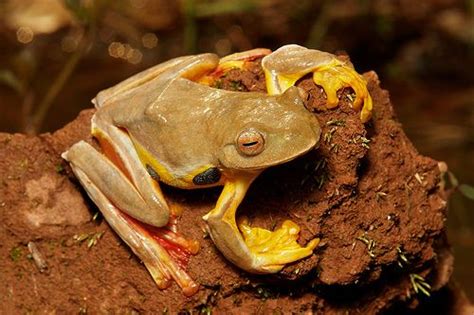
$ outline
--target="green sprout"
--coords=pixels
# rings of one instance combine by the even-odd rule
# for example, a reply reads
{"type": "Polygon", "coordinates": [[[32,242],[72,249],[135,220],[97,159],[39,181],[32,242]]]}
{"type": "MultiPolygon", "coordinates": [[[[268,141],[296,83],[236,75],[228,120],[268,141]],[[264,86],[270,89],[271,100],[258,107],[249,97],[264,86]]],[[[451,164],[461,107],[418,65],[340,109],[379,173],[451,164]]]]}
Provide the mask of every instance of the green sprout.
{"type": "Polygon", "coordinates": [[[62,173],[64,170],[64,168],[62,164],[57,164],[55,168],[57,174],[58,173],[62,173]]]}
{"type": "Polygon", "coordinates": [[[327,163],[326,159],[323,158],[318,161],[315,166],[312,174],[315,174],[314,177],[317,187],[318,190],[320,190],[324,184],[329,178],[329,176],[326,169],[327,163]],[[316,175],[316,174],[319,170],[321,172],[320,173],[316,175]]]}
{"type": "Polygon", "coordinates": [[[372,141],[370,140],[365,137],[360,137],[361,142],[361,146],[367,149],[370,149],[369,143],[372,141]]]}
{"type": "Polygon", "coordinates": [[[77,234],[73,236],[73,238],[75,241],[80,243],[87,239],[89,236],[89,234],[85,233],[81,234],[77,235],[77,234]]]}
{"type": "Polygon", "coordinates": [[[329,131],[325,133],[323,138],[324,142],[329,144],[331,141],[334,134],[337,129],[337,127],[332,127],[329,131]]]}
{"type": "Polygon", "coordinates": [[[334,153],[338,153],[339,149],[339,145],[337,144],[331,144],[330,151],[333,151],[334,153]]]}
{"type": "Polygon", "coordinates": [[[218,89],[222,89],[223,87],[223,83],[222,79],[218,79],[214,82],[214,86],[213,87],[218,89]]]}
{"type": "Polygon", "coordinates": [[[105,232],[106,231],[101,231],[103,232],[91,233],[85,233],[77,235],[74,235],[73,238],[76,242],[81,243],[87,240],[87,246],[89,249],[96,245],[101,238],[105,232]]]}
{"type": "Polygon", "coordinates": [[[419,184],[423,185],[423,179],[425,178],[418,173],[415,173],[414,178],[415,176],[415,178],[419,183],[419,184]]]}
{"type": "Polygon", "coordinates": [[[206,304],[207,305],[203,305],[200,309],[199,313],[201,314],[210,315],[212,314],[212,308],[211,306],[206,304]]]}
{"type": "Polygon", "coordinates": [[[95,233],[91,236],[90,237],[87,243],[87,247],[90,248],[96,245],[98,241],[102,236],[104,233],[104,231],[96,233],[95,233]]]}
{"type": "Polygon", "coordinates": [[[258,286],[256,290],[257,295],[259,299],[265,300],[269,298],[273,298],[275,297],[273,292],[270,289],[270,288],[263,286],[258,286]]]}
{"type": "Polygon", "coordinates": [[[93,215],[92,220],[95,221],[98,219],[98,218],[100,214],[100,212],[97,212],[93,215]]]}
{"type": "Polygon", "coordinates": [[[398,255],[397,263],[400,268],[404,268],[404,266],[409,265],[409,261],[405,254],[406,253],[402,250],[400,246],[396,247],[398,255]]]}
{"type": "Polygon", "coordinates": [[[246,89],[242,82],[238,80],[231,80],[230,83],[231,90],[236,91],[245,91],[246,89]]]}
{"type": "Polygon", "coordinates": [[[352,103],[353,103],[355,98],[356,98],[356,94],[354,93],[350,93],[346,95],[347,99],[352,103]]]}
{"type": "Polygon", "coordinates": [[[328,126],[345,126],[345,120],[339,119],[333,119],[326,122],[327,127],[328,126]]]}
{"type": "Polygon", "coordinates": [[[380,191],[378,192],[376,192],[376,201],[379,202],[382,200],[386,199],[385,198],[388,194],[384,192],[380,191]]]}
{"type": "Polygon", "coordinates": [[[13,262],[17,262],[22,256],[22,251],[21,247],[15,247],[11,249],[10,253],[10,257],[13,262]]]}
{"type": "Polygon", "coordinates": [[[358,240],[366,244],[369,256],[372,258],[375,258],[376,256],[374,252],[375,246],[376,246],[376,242],[372,239],[367,238],[365,235],[363,235],[356,238],[356,240],[358,240]]]}
{"type": "Polygon", "coordinates": [[[356,144],[360,142],[362,147],[367,148],[365,149],[370,149],[369,142],[370,144],[371,140],[359,135],[357,135],[350,139],[349,139],[348,143],[351,143],[356,144]]]}
{"type": "Polygon", "coordinates": [[[320,190],[324,184],[329,178],[326,172],[323,172],[322,174],[316,177],[317,189],[320,190]]]}
{"type": "Polygon", "coordinates": [[[418,293],[420,292],[429,297],[430,297],[431,286],[429,285],[423,277],[417,274],[412,273],[408,276],[410,276],[410,281],[413,288],[416,294],[420,294],[418,293]]]}

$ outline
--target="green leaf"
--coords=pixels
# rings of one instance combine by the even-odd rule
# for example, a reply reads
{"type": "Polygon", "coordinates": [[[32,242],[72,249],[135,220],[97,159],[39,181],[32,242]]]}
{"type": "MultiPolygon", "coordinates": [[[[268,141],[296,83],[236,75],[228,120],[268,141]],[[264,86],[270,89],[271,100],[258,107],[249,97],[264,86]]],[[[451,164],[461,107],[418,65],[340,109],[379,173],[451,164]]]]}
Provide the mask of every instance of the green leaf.
{"type": "Polygon", "coordinates": [[[454,174],[451,172],[449,171],[447,172],[450,183],[452,186],[453,187],[457,187],[459,184],[458,180],[454,174]]]}
{"type": "Polygon", "coordinates": [[[458,187],[461,194],[462,194],[466,197],[472,200],[474,200],[474,187],[466,184],[462,184],[458,187]]]}

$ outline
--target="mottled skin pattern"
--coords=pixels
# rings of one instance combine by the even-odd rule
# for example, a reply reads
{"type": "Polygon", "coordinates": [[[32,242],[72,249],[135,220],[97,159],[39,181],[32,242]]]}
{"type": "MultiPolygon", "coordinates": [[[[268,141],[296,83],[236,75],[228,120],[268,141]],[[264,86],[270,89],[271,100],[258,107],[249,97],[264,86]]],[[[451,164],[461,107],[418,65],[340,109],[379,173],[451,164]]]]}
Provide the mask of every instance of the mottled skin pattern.
{"type": "Polygon", "coordinates": [[[176,227],[176,214],[168,205],[157,182],[185,189],[192,189],[223,185],[224,189],[214,209],[204,216],[210,236],[223,255],[234,264],[250,273],[276,273],[287,264],[311,255],[319,240],[312,240],[304,248],[298,244],[299,227],[290,220],[274,231],[249,226],[245,219],[236,224],[236,211],[251,183],[266,168],[290,161],[316,147],[320,136],[320,128],[316,117],[304,108],[300,90],[292,85],[307,73],[320,69],[325,76],[329,73],[327,88],[329,107],[334,87],[353,86],[358,97],[353,106],[360,109],[364,101],[361,119],[366,120],[370,117],[371,101],[358,74],[329,54],[290,45],[271,54],[266,50],[255,50],[226,57],[220,61],[216,55],[206,54],[176,58],[138,74],[107,90],[100,92],[94,100],[97,110],[92,120],[92,132],[103,148],[103,155],[85,142],[78,142],[62,155],[69,161],[75,173],[108,222],[145,264],[159,287],[165,289],[173,278],[188,296],[195,293],[198,287],[185,271],[185,267],[174,259],[177,252],[197,253],[196,243],[180,236],[176,227]],[[241,66],[243,61],[259,54],[267,55],[262,62],[266,74],[269,94],[232,92],[216,89],[194,82],[219,68],[241,66]],[[154,238],[140,222],[156,227],[154,238]],[[339,68],[342,77],[334,79],[331,75],[333,68],[339,68]],[[302,57],[310,58],[311,62],[301,62],[302,57]]]}

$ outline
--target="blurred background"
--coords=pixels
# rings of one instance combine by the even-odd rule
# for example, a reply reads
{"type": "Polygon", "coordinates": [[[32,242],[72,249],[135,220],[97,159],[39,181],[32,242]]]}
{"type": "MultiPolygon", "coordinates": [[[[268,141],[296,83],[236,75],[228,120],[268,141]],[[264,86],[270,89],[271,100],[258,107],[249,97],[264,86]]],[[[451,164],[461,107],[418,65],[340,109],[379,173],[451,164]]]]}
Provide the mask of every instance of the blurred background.
{"type": "Polygon", "coordinates": [[[75,118],[79,111],[92,106],[90,100],[100,91],[146,68],[173,57],[200,52],[215,52],[221,56],[257,47],[277,48],[290,42],[334,53],[343,52],[349,54],[358,72],[376,70],[381,78],[382,87],[389,90],[392,102],[407,134],[421,153],[447,163],[451,172],[448,181],[454,191],[450,203],[448,231],[455,255],[455,277],[474,302],[474,188],[468,185],[474,182],[474,0],[301,0],[297,1],[279,0],[178,0],[0,0],[0,131],[34,134],[56,130],[75,118]]]}

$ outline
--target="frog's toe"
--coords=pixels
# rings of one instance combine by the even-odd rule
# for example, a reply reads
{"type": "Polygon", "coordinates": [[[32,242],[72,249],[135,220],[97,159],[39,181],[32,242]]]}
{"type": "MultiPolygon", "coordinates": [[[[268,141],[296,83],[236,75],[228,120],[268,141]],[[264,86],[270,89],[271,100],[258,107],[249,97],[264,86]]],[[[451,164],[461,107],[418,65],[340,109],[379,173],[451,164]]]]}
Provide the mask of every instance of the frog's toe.
{"type": "Polygon", "coordinates": [[[206,85],[210,86],[214,84],[217,79],[222,76],[229,71],[233,69],[246,69],[247,65],[252,61],[270,54],[271,50],[262,48],[254,49],[242,52],[232,54],[221,58],[218,65],[214,70],[199,78],[197,82],[206,85]]]}
{"type": "Polygon", "coordinates": [[[129,243],[130,247],[144,263],[156,283],[160,289],[167,288],[174,279],[181,288],[186,296],[191,296],[197,292],[199,285],[192,280],[185,270],[191,255],[195,255],[199,250],[199,242],[186,239],[170,226],[159,228],[144,224],[117,211],[117,216],[121,216],[124,223],[123,231],[120,231],[119,234],[127,233],[127,236],[131,235],[135,235],[135,241],[129,243]]]}
{"type": "Polygon", "coordinates": [[[326,108],[332,108],[336,107],[339,101],[337,94],[337,91],[343,88],[348,87],[352,88],[355,94],[355,97],[352,101],[353,108],[361,111],[360,115],[362,122],[366,122],[370,119],[372,110],[372,100],[367,88],[364,78],[348,65],[336,59],[334,61],[322,67],[313,73],[313,79],[314,83],[322,87],[326,93],[327,99],[326,108]]]}
{"type": "Polygon", "coordinates": [[[251,227],[246,219],[239,221],[239,228],[242,233],[244,240],[248,247],[254,258],[253,262],[256,268],[274,273],[280,271],[286,264],[294,262],[312,255],[313,251],[319,243],[319,239],[313,239],[304,247],[298,244],[297,240],[299,236],[300,229],[298,225],[292,221],[288,220],[284,221],[280,228],[272,231],[257,227],[251,227]]]}

